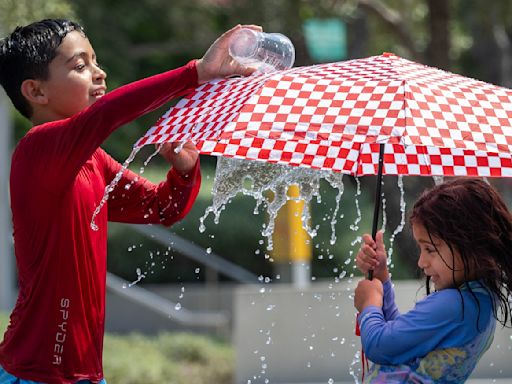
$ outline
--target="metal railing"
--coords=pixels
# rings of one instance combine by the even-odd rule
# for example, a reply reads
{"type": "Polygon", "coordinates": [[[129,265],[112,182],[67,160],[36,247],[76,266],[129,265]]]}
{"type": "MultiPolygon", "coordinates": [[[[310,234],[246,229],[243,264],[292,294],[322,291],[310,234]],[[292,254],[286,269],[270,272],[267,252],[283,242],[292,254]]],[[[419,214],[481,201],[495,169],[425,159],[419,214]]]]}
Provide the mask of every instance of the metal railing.
{"type": "Polygon", "coordinates": [[[243,268],[222,258],[214,253],[207,253],[205,249],[194,244],[159,226],[150,225],[128,224],[129,227],[146,236],[157,241],[166,246],[171,245],[174,250],[230,278],[235,281],[242,283],[259,283],[257,276],[243,268]]]}
{"type": "Polygon", "coordinates": [[[226,326],[229,321],[227,314],[220,312],[193,311],[182,308],[177,308],[176,303],[150,291],[136,285],[129,286],[128,282],[111,273],[107,273],[107,288],[116,294],[136,303],[143,306],[148,309],[169,318],[173,321],[190,326],[219,327],[226,326]]]}
{"type": "MultiPolygon", "coordinates": [[[[214,327],[218,328],[228,325],[229,317],[225,312],[201,311],[194,311],[181,307],[177,308],[177,304],[157,294],[137,285],[132,285],[128,282],[111,273],[107,273],[107,286],[110,291],[155,312],[181,324],[192,326],[214,327]]],[[[171,245],[175,251],[208,267],[240,283],[259,283],[257,276],[213,253],[207,253],[205,249],[194,244],[159,226],[147,225],[128,224],[128,227],[166,246],[171,245]]]]}

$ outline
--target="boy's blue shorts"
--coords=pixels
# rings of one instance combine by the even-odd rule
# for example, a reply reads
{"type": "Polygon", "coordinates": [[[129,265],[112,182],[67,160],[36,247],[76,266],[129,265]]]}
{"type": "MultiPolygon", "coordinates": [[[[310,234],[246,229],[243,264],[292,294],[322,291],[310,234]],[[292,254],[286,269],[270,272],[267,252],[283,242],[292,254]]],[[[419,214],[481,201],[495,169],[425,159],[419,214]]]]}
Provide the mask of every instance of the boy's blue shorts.
{"type": "MultiPolygon", "coordinates": [[[[36,382],[20,379],[12,375],[7,372],[0,366],[0,384],[44,384],[36,382]]],[[[77,384],[90,384],[91,382],[87,380],[82,380],[76,383],[77,384]]],[[[104,379],[99,382],[99,384],[106,384],[106,382],[104,379]]]]}

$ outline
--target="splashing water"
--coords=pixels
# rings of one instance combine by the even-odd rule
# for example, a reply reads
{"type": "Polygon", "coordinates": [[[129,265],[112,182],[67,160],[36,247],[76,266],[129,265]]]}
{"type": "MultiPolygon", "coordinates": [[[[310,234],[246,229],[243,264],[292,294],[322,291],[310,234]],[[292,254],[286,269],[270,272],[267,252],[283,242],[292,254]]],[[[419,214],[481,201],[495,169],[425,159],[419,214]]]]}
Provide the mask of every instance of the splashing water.
{"type": "Polygon", "coordinates": [[[433,179],[436,186],[437,185],[442,184],[444,181],[444,176],[432,176],[433,179]]]}
{"type": "Polygon", "coordinates": [[[405,225],[406,206],[405,197],[404,185],[403,180],[403,176],[399,175],[397,180],[398,186],[400,193],[400,207],[401,217],[400,222],[395,229],[392,234],[389,243],[388,258],[387,262],[389,266],[392,262],[393,246],[396,237],[403,229],[405,225]]]}
{"type": "Polygon", "coordinates": [[[95,221],[96,216],[98,215],[102,208],[106,203],[108,199],[110,194],[115,188],[119,182],[124,172],[125,172],[129,165],[134,159],[137,153],[140,151],[141,147],[134,147],[131,153],[109,185],[105,189],[104,194],[99,204],[96,208],[93,214],[90,225],[91,229],[95,231],[99,229],[95,221]]]}
{"type": "Polygon", "coordinates": [[[336,235],[335,226],[337,222],[337,217],[340,205],[341,200],[344,190],[344,185],[342,180],[343,174],[339,173],[331,173],[326,175],[326,180],[333,188],[339,190],[336,196],[335,201],[336,202],[334,211],[332,215],[330,223],[331,227],[331,235],[330,244],[333,245],[336,243],[336,235]]]}
{"type": "Polygon", "coordinates": [[[178,143],[178,145],[174,148],[174,152],[177,154],[178,154],[182,151],[184,146],[186,143],[186,141],[182,141],[178,143]]]}
{"type": "Polygon", "coordinates": [[[355,232],[359,229],[359,224],[362,219],[361,208],[360,210],[359,201],[359,197],[361,194],[361,185],[360,181],[358,177],[355,177],[356,185],[355,203],[356,207],[356,218],[353,224],[351,226],[350,224],[350,229],[355,232]]]}
{"type": "MultiPolygon", "coordinates": [[[[111,182],[106,188],[103,196],[100,202],[93,213],[90,225],[91,229],[95,231],[99,229],[97,225],[94,220],[108,200],[110,194],[115,188],[119,182],[122,176],[136,156],[142,147],[134,147],[130,155],[125,161],[120,169],[111,182]]],[[[159,143],[156,148],[156,149],[144,162],[139,172],[140,174],[144,173],[145,168],[149,163],[160,151],[164,143],[159,143]]],[[[128,183],[124,188],[127,190],[132,186],[128,183]]],[[[182,146],[180,142],[182,148],[185,142],[184,141],[182,146]]]]}
{"type": "Polygon", "coordinates": [[[360,371],[359,364],[361,361],[360,351],[356,351],[354,355],[353,359],[349,367],[349,373],[354,379],[355,384],[359,384],[359,377],[360,371]]]}
{"type": "MultiPolygon", "coordinates": [[[[142,272],[140,268],[137,268],[136,270],[137,278],[136,280],[129,283],[127,287],[129,288],[135,285],[147,276],[143,273],[142,272]]],[[[126,289],[126,286],[125,287],[126,289]]]]}
{"type": "MultiPolygon", "coordinates": [[[[230,201],[239,193],[253,197],[256,201],[254,214],[258,213],[261,206],[265,207],[269,217],[268,224],[262,229],[262,235],[267,238],[267,250],[273,250],[272,236],[275,226],[275,222],[279,209],[289,200],[298,201],[302,200],[309,202],[315,197],[320,202],[320,180],[324,179],[334,188],[338,190],[337,203],[341,198],[343,192],[342,175],[331,172],[293,166],[287,166],[255,161],[249,161],[219,157],[217,161],[216,173],[212,190],[213,198],[212,205],[206,209],[205,213],[200,219],[200,233],[205,231],[205,220],[212,213],[214,217],[214,223],[219,224],[220,215],[230,201]],[[288,190],[289,185],[297,185],[299,189],[299,197],[289,197],[288,190]]],[[[311,225],[311,213],[309,204],[304,204],[301,218],[303,227],[310,237],[316,237],[318,225],[314,229],[311,225]]],[[[333,215],[331,226],[334,234],[335,215],[333,215]]],[[[336,239],[333,233],[332,238],[336,239]]]]}
{"type": "MultiPolygon", "coordinates": [[[[355,179],[356,183],[355,203],[356,211],[356,217],[353,223],[349,227],[351,231],[356,232],[359,230],[359,224],[362,219],[362,215],[359,203],[359,197],[361,194],[361,184],[359,179],[356,175],[355,179]]],[[[354,246],[362,241],[362,236],[356,236],[354,240],[350,244],[352,248],[349,251],[348,257],[345,262],[345,265],[349,265],[352,260],[352,257],[354,253],[354,246]]]]}
{"type": "Polygon", "coordinates": [[[140,174],[144,173],[145,169],[145,168],[154,157],[159,153],[162,148],[164,144],[165,143],[159,143],[157,146],[155,151],[144,161],[143,165],[144,166],[140,168],[140,174]]]}
{"type": "Polygon", "coordinates": [[[387,223],[387,207],[386,205],[387,201],[385,197],[383,192],[381,195],[381,200],[382,208],[381,206],[382,216],[382,221],[381,230],[384,231],[386,227],[387,223]]]}

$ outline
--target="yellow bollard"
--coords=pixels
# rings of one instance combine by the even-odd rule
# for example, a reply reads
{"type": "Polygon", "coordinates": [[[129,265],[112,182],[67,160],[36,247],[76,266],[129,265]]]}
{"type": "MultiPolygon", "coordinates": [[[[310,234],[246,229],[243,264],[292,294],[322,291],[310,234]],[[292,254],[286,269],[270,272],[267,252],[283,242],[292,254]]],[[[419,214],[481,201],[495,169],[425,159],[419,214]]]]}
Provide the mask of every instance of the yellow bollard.
{"type": "MultiPolygon", "coordinates": [[[[312,246],[310,237],[302,226],[302,213],[305,202],[302,200],[290,200],[281,208],[277,216],[273,236],[273,246],[272,257],[274,261],[282,266],[287,265],[291,266],[291,281],[297,285],[303,286],[308,284],[310,272],[310,263],[312,256],[312,246]]],[[[288,194],[292,199],[300,197],[298,185],[291,185],[288,190],[288,194]]]]}

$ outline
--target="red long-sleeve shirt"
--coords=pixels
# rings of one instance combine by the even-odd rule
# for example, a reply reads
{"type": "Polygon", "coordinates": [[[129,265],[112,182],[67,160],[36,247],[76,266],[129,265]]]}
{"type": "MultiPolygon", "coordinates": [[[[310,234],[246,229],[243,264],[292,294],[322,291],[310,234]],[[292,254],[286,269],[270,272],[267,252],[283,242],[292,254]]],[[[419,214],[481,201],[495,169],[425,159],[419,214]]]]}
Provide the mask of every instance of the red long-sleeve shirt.
{"type": "Polygon", "coordinates": [[[3,341],[0,345],[0,363],[6,371],[22,379],[53,384],[73,383],[84,378],[96,382],[103,378],[102,362],[105,304],[107,237],[107,221],[172,224],[186,215],[197,195],[200,184],[199,164],[187,175],[181,175],[171,169],[166,181],[156,185],[127,170],[107,203],[94,220],[100,229],[94,231],[90,225],[93,212],[103,196],[106,187],[114,177],[121,166],[98,146],[118,127],[157,107],[197,85],[197,74],[194,61],[184,67],[129,84],[111,92],[80,113],[68,119],[48,123],[32,128],[19,143],[12,157],[10,186],[15,248],[19,280],[19,296],[3,341]]]}

